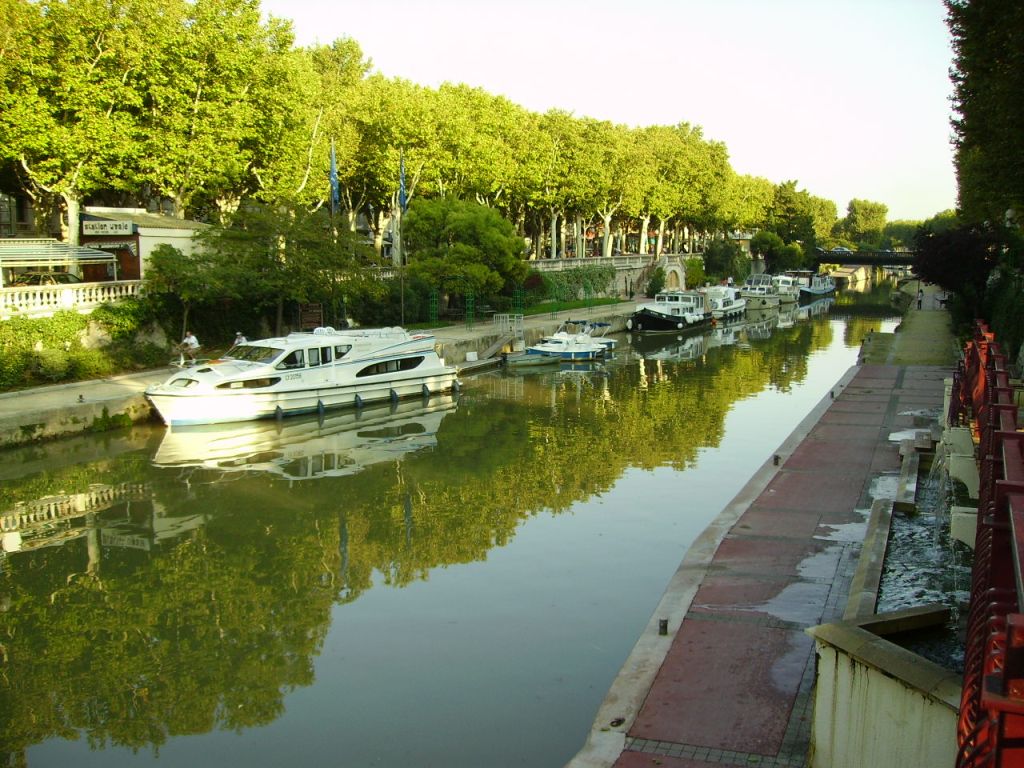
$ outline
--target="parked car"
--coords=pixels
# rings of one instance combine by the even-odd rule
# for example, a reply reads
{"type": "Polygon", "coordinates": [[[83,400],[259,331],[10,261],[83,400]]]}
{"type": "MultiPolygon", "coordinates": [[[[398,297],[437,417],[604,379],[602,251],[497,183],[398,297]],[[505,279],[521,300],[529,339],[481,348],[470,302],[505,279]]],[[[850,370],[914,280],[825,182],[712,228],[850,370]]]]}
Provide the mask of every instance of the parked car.
{"type": "Polygon", "coordinates": [[[65,272],[32,272],[15,276],[12,284],[16,286],[36,286],[53,285],[76,284],[83,282],[81,278],[71,273],[65,272]]]}

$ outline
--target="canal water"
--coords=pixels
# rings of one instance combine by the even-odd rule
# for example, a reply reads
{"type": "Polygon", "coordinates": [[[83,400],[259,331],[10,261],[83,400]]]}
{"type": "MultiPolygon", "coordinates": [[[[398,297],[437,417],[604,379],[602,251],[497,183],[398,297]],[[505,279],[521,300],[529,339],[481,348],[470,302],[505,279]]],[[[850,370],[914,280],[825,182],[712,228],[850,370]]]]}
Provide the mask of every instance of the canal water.
{"type": "Polygon", "coordinates": [[[691,543],[852,364],[865,334],[895,327],[885,284],[866,294],[847,293],[804,311],[762,317],[685,338],[623,336],[607,364],[515,373],[493,372],[466,379],[460,396],[281,422],[174,431],[151,425],[10,451],[0,457],[0,513],[5,518],[0,570],[0,766],[345,766],[562,766],[582,745],[598,707],[691,543]]]}

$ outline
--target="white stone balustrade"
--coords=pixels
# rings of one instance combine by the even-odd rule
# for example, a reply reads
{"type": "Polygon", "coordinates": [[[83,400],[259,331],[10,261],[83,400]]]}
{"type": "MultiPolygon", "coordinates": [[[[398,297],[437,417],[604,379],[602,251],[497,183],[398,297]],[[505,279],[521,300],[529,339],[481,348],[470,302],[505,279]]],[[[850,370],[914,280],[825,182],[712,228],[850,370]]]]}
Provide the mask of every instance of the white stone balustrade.
{"type": "Polygon", "coordinates": [[[87,313],[100,305],[139,295],[142,283],[138,280],[86,283],[67,285],[8,287],[0,288],[0,319],[9,319],[16,316],[31,317],[41,317],[52,316],[56,311],[67,310],[87,313]]]}

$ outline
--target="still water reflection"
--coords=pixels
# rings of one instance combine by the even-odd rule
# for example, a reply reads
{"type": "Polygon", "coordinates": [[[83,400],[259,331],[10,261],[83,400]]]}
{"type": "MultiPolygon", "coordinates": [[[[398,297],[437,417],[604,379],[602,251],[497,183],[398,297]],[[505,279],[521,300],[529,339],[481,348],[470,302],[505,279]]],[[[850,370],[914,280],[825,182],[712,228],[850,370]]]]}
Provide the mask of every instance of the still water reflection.
{"type": "Polygon", "coordinates": [[[855,359],[863,335],[893,326],[883,287],[877,304],[865,299],[775,316],[693,337],[623,338],[608,365],[522,374],[490,373],[465,382],[464,395],[309,420],[170,432],[156,426],[8,452],[0,463],[3,552],[0,567],[0,766],[201,765],[560,766],[580,748],[598,705],[691,542],[855,359]]]}

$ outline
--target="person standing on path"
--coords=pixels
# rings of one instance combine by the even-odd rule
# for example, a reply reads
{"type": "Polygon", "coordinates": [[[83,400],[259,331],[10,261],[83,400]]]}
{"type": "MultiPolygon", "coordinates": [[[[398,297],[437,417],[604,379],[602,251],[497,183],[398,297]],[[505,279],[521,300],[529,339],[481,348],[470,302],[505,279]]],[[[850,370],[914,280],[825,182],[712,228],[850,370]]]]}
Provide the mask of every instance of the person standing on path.
{"type": "Polygon", "coordinates": [[[924,296],[923,288],[919,287],[917,294],[917,309],[922,309],[923,298],[924,296]]]}

